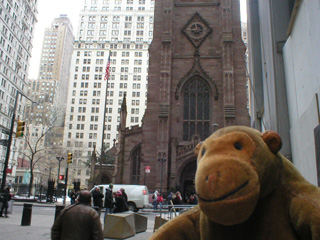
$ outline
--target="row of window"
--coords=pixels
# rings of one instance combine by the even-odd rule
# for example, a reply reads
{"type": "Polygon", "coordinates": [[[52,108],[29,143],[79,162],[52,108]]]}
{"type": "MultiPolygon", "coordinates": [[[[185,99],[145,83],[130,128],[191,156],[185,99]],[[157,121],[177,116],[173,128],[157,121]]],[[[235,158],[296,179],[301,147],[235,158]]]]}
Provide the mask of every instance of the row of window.
{"type": "MultiPolygon", "coordinates": [[[[134,52],[134,57],[141,57],[143,56],[143,52],[134,52]]],[[[92,51],[84,51],[83,54],[85,56],[92,56],[92,51]]],[[[130,57],[130,52],[122,52],[122,57],[130,57]]],[[[96,54],[96,56],[104,56],[104,51],[97,51],[96,54]]],[[[86,64],[91,64],[91,59],[83,59],[83,63],[86,64]]],[[[115,50],[114,52],[110,52],[110,56],[115,57],[117,56],[117,52],[115,50]]],[[[101,64],[103,63],[103,59],[96,59],[96,64],[101,64]]],[[[130,44],[128,47],[128,44],[123,44],[127,50],[128,49],[130,48],[130,44]]],[[[81,56],[81,52],[79,51],[77,51],[77,56],[81,56]]],[[[80,60],[78,59],[76,59],[76,63],[79,64],[80,62],[80,60]]],[[[110,60],[114,60],[116,59],[112,59],[110,60]]]]}
{"type": "MultiPolygon", "coordinates": [[[[89,10],[90,11],[97,11],[99,10],[97,6],[91,6],[89,10]]],[[[113,10],[116,11],[122,11],[120,10],[124,9],[119,6],[114,6],[113,10]]],[[[110,9],[110,8],[106,6],[102,6],[101,10],[104,11],[109,11],[110,9]]],[[[144,7],[139,7],[135,10],[141,11],[145,11],[147,9],[144,7]]],[[[128,11],[132,11],[135,9],[132,7],[126,7],[125,10],[128,11]]],[[[150,7],[150,11],[153,11],[154,9],[154,7],[150,7]]]]}
{"type": "MultiPolygon", "coordinates": [[[[141,75],[134,75],[133,77],[133,81],[141,81],[141,75]]],[[[89,80],[89,74],[82,74],[81,77],[82,80],[89,80]]],[[[128,75],[120,75],[120,80],[122,80],[127,81],[128,79],[128,75]]],[[[95,74],[97,75],[94,75],[94,80],[102,80],[102,76],[101,74],[99,75],[95,74]]],[[[115,76],[114,75],[110,75],[109,80],[115,80],[115,76]]],[[[78,78],[78,74],[75,74],[74,76],[74,80],[77,80],[78,78]]],[[[111,83],[111,88],[114,88],[112,87],[114,83],[111,83]]],[[[76,83],[73,84],[76,86],[76,83]]],[[[108,84],[110,84],[109,82],[108,84]]]]}
{"type": "MultiPolygon", "coordinates": [[[[136,16],[137,23],[138,22],[143,22],[145,21],[147,17],[143,16],[136,16]]],[[[96,22],[97,17],[95,16],[88,16],[88,20],[92,22],[96,22]]],[[[112,20],[115,22],[120,22],[121,18],[120,16],[113,16],[112,20]]],[[[106,15],[104,15],[100,17],[101,22],[108,21],[108,16],[106,15]]],[[[124,16],[125,18],[125,22],[131,22],[133,18],[132,16],[124,16]]],[[[152,23],[153,23],[153,17],[149,17],[149,22],[152,23]]],[[[83,21],[85,20],[85,16],[82,16],[81,19],[81,21],[83,21]]]]}
{"type": "MultiPolygon", "coordinates": [[[[121,73],[128,73],[129,71],[129,67],[121,67],[120,70],[121,73]]],[[[134,73],[140,73],[142,72],[142,68],[140,67],[134,67],[133,70],[134,73]]],[[[104,67],[95,67],[95,72],[103,72],[105,71],[104,67]]],[[[82,72],[90,72],[90,69],[92,68],[84,66],[83,68],[82,66],[82,72]]],[[[138,65],[142,65],[142,60],[135,60],[135,63],[138,65]]],[[[116,67],[110,67],[110,72],[116,72],[116,67]]],[[[76,66],[75,68],[75,72],[79,72],[79,66],[76,66]]],[[[89,76],[88,74],[88,78],[89,80],[89,76]]],[[[76,77],[75,79],[77,79],[76,77]]]]}
{"type": "MultiPolygon", "coordinates": [[[[83,146],[83,142],[74,141],[70,142],[72,141],[67,141],[67,147],[71,147],[73,142],[74,144],[74,146],[77,147],[81,147],[83,146]]],[[[96,142],[88,142],[88,148],[93,148],[96,144],[96,142]]],[[[107,149],[110,148],[110,143],[107,143],[105,144],[107,149]]],[[[92,152],[91,154],[91,151],[88,151],[88,156],[91,156],[92,152]]],[[[83,155],[81,154],[83,153],[79,154],[79,156],[83,155]]]]}

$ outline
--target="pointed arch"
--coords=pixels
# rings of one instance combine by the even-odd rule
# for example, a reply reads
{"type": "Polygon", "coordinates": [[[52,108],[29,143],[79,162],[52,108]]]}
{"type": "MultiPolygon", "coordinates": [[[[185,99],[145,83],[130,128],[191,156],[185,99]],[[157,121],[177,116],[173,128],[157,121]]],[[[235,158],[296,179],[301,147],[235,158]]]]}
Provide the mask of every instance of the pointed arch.
{"type": "Polygon", "coordinates": [[[183,141],[191,141],[192,136],[196,134],[200,136],[201,139],[204,139],[208,137],[210,133],[210,115],[211,103],[210,99],[211,97],[210,92],[210,87],[205,79],[198,75],[195,75],[188,80],[185,84],[182,89],[183,111],[183,141]]]}
{"type": "Polygon", "coordinates": [[[130,154],[131,171],[131,175],[130,184],[140,184],[140,180],[141,164],[141,144],[138,144],[138,145],[134,147],[130,154]]]}

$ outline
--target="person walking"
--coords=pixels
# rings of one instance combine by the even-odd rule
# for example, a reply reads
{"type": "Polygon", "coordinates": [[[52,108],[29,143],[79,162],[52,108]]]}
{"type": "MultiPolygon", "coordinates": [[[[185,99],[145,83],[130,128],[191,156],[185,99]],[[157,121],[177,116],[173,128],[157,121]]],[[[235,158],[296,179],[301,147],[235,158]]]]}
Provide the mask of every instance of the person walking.
{"type": "Polygon", "coordinates": [[[171,205],[171,201],[173,200],[173,194],[174,193],[170,192],[167,198],[167,204],[170,205],[171,205]]]}
{"type": "Polygon", "coordinates": [[[154,192],[152,197],[153,201],[153,209],[156,210],[157,208],[157,200],[159,192],[156,190],[154,191],[156,192],[154,192]]]}
{"type": "Polygon", "coordinates": [[[76,200],[77,196],[74,190],[72,190],[71,195],[70,193],[71,204],[74,204],[76,200]]]}
{"type": "Polygon", "coordinates": [[[98,187],[96,187],[93,192],[92,190],[93,203],[94,207],[98,208],[99,217],[101,214],[102,207],[103,205],[103,201],[104,195],[100,192],[100,188],[98,187]]]}
{"type": "Polygon", "coordinates": [[[91,207],[91,193],[85,190],[80,192],[77,204],[70,205],[61,211],[57,217],[51,229],[51,239],[54,240],[103,240],[103,235],[102,228],[99,216],[97,212],[91,207]]]}
{"type": "Polygon", "coordinates": [[[105,214],[111,214],[112,212],[113,206],[114,208],[113,199],[113,194],[112,189],[113,191],[113,186],[114,185],[110,184],[108,189],[107,187],[105,193],[104,208],[106,208],[105,214]]]}
{"type": "Polygon", "coordinates": [[[2,205],[0,215],[0,217],[5,217],[8,218],[7,214],[8,206],[8,202],[11,200],[10,189],[11,188],[7,187],[4,192],[2,196],[1,197],[2,205]],[[4,216],[3,216],[3,212],[6,215],[4,216]]]}
{"type": "Polygon", "coordinates": [[[182,199],[181,194],[178,190],[176,193],[176,197],[173,199],[173,203],[174,205],[178,205],[182,203],[182,199]]]}
{"type": "Polygon", "coordinates": [[[163,199],[162,195],[160,194],[158,194],[157,201],[157,205],[159,205],[159,208],[162,209],[163,199]]]}
{"type": "Polygon", "coordinates": [[[122,193],[122,195],[125,201],[125,211],[126,211],[130,210],[128,208],[128,198],[124,188],[121,188],[120,190],[122,193]]]}

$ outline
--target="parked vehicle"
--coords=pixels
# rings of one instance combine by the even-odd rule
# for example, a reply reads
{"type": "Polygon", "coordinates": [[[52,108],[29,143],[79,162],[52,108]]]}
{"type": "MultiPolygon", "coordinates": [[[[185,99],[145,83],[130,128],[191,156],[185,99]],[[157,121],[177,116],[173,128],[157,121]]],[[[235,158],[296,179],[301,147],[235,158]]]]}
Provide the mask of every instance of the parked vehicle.
{"type": "MultiPolygon", "coordinates": [[[[148,189],[146,186],[142,185],[133,185],[117,184],[113,184],[113,192],[117,192],[118,191],[122,188],[124,188],[126,193],[128,197],[128,205],[129,211],[132,211],[137,212],[138,210],[148,206],[148,189]]],[[[105,194],[105,190],[109,187],[109,184],[104,184],[100,185],[96,185],[95,187],[99,186],[101,193],[105,194]]]]}

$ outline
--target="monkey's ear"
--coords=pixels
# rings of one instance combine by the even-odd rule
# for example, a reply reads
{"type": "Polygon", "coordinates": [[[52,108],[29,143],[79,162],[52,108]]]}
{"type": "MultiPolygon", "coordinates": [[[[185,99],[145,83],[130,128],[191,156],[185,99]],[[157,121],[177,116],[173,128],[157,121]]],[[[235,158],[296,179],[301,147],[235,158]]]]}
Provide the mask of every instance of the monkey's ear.
{"type": "Polygon", "coordinates": [[[196,156],[198,156],[201,146],[203,142],[200,142],[200,144],[199,142],[195,148],[194,152],[196,156]]]}
{"type": "Polygon", "coordinates": [[[274,152],[272,153],[277,154],[281,148],[282,146],[282,141],[279,135],[276,133],[272,131],[265,131],[267,132],[263,132],[261,136],[264,141],[268,146],[271,152],[274,152]]]}

